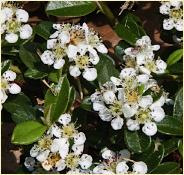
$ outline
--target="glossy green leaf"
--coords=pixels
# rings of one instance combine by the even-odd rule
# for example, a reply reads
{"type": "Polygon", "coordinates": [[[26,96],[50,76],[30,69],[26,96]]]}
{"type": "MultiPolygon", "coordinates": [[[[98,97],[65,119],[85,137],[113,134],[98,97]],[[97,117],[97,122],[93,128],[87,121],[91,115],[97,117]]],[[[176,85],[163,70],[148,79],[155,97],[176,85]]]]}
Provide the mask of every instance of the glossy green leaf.
{"type": "Polygon", "coordinates": [[[179,152],[182,157],[183,157],[183,140],[181,138],[178,142],[178,146],[177,144],[179,152]]]}
{"type": "Polygon", "coordinates": [[[35,69],[28,69],[24,74],[24,76],[32,79],[41,79],[47,76],[48,74],[44,72],[39,71],[35,69]]]}
{"type": "Polygon", "coordinates": [[[161,133],[168,135],[174,135],[181,136],[183,132],[182,128],[183,130],[183,128],[181,119],[175,118],[176,117],[166,116],[161,122],[157,123],[158,131],[161,133]]]}
{"type": "Polygon", "coordinates": [[[133,14],[129,13],[127,13],[120,22],[120,23],[117,24],[115,28],[116,33],[124,40],[128,43],[132,45],[134,45],[137,39],[138,39],[142,36],[146,35],[145,31],[144,30],[140,25],[139,22],[140,22],[133,14]]]}
{"type": "Polygon", "coordinates": [[[51,122],[51,123],[56,121],[62,113],[64,113],[67,109],[69,101],[70,95],[70,89],[69,82],[66,76],[64,76],[61,81],[62,82],[58,82],[61,84],[61,87],[57,95],[55,95],[51,92],[50,88],[47,92],[45,96],[45,102],[44,106],[45,108],[45,112],[44,110],[45,117],[49,117],[49,121],[51,122]],[[49,116],[48,115],[49,113],[49,116]]]}
{"type": "Polygon", "coordinates": [[[29,120],[31,121],[26,121],[16,125],[16,127],[14,129],[11,140],[13,144],[27,145],[32,143],[38,140],[43,134],[46,131],[47,127],[36,121],[29,120]]]}
{"type": "Polygon", "coordinates": [[[9,69],[9,68],[11,64],[11,60],[6,60],[2,62],[1,65],[1,74],[2,74],[9,69]]]}
{"type": "Polygon", "coordinates": [[[183,119],[183,88],[181,88],[177,93],[174,104],[173,115],[174,116],[176,116],[180,118],[178,119],[183,119]]]}
{"type": "Polygon", "coordinates": [[[83,109],[85,109],[87,111],[91,111],[92,109],[92,103],[90,99],[90,97],[85,97],[81,103],[80,107],[83,109]]]}
{"type": "Polygon", "coordinates": [[[8,100],[3,106],[12,116],[11,116],[13,120],[16,123],[20,123],[29,120],[35,120],[36,116],[36,111],[33,107],[30,100],[27,96],[22,93],[21,93],[19,94],[18,94],[14,97],[13,98],[8,100]]]}
{"type": "Polygon", "coordinates": [[[50,80],[55,83],[57,83],[59,81],[60,75],[60,70],[53,70],[53,71],[49,73],[48,78],[50,80]]]}
{"type": "Polygon", "coordinates": [[[96,9],[96,3],[92,1],[52,1],[48,3],[46,10],[47,14],[55,16],[83,16],[87,15],[92,12],[96,9]]]}
{"type": "Polygon", "coordinates": [[[128,148],[135,153],[141,153],[145,151],[150,147],[151,143],[151,137],[149,137],[142,133],[137,131],[132,131],[134,132],[127,130],[125,130],[124,135],[124,140],[128,148]]]}
{"type": "Polygon", "coordinates": [[[53,23],[49,21],[43,21],[39,23],[34,29],[35,29],[35,33],[40,36],[46,40],[48,40],[51,34],[51,30],[52,30],[53,23]]]}
{"type": "Polygon", "coordinates": [[[111,57],[104,54],[100,54],[99,57],[100,55],[100,60],[98,64],[96,66],[97,71],[98,75],[97,80],[98,78],[99,83],[103,84],[110,80],[110,77],[113,76],[117,77],[119,76],[119,72],[118,71],[115,67],[115,65],[114,65],[111,57]]]}
{"type": "Polygon", "coordinates": [[[168,155],[176,150],[177,150],[178,138],[172,138],[168,140],[162,142],[164,147],[165,153],[164,152],[164,157],[168,156],[168,155]]]}
{"type": "Polygon", "coordinates": [[[167,60],[167,65],[169,66],[174,64],[180,60],[183,56],[183,49],[179,49],[170,54],[167,60]]]}
{"type": "Polygon", "coordinates": [[[182,173],[180,171],[180,165],[178,163],[174,162],[165,162],[161,164],[155,168],[152,172],[152,174],[178,174],[182,173]]]}
{"type": "Polygon", "coordinates": [[[183,63],[178,62],[174,64],[168,67],[167,66],[167,71],[171,74],[183,74],[183,63]]]}

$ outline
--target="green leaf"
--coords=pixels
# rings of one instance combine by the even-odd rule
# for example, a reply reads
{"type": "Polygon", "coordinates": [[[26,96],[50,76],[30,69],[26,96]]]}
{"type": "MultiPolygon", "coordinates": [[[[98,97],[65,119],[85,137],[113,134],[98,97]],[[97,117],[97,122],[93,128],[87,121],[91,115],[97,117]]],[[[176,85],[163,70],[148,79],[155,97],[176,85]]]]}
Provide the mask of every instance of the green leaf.
{"type": "Polygon", "coordinates": [[[125,143],[126,143],[128,148],[135,153],[141,153],[145,151],[150,147],[151,143],[151,137],[149,137],[144,134],[140,132],[134,131],[134,132],[127,130],[125,130],[124,137],[125,143]]]}
{"type": "Polygon", "coordinates": [[[180,165],[178,163],[174,162],[165,162],[161,164],[155,168],[152,172],[152,174],[178,174],[182,173],[180,171],[180,165]]]}
{"type": "Polygon", "coordinates": [[[183,49],[179,49],[170,54],[167,60],[167,65],[170,66],[174,64],[180,60],[183,56],[183,49]]]}
{"type": "Polygon", "coordinates": [[[74,88],[72,87],[70,87],[69,93],[69,97],[68,106],[66,111],[69,111],[71,108],[75,100],[76,96],[76,92],[74,88]]]}
{"type": "Polygon", "coordinates": [[[173,138],[168,140],[167,140],[163,142],[163,145],[165,150],[164,157],[168,156],[168,155],[176,150],[177,150],[178,138],[173,138]]]}
{"type": "Polygon", "coordinates": [[[49,80],[55,83],[57,83],[59,81],[60,75],[60,70],[53,70],[53,71],[49,73],[48,78],[49,80]]]}
{"type": "Polygon", "coordinates": [[[85,110],[87,111],[91,111],[92,109],[92,105],[90,97],[88,96],[89,97],[85,97],[81,103],[80,107],[85,110]]]}
{"type": "Polygon", "coordinates": [[[36,112],[35,107],[34,109],[30,100],[27,96],[22,93],[18,94],[14,97],[15,98],[10,99],[5,103],[4,103],[3,107],[10,113],[11,113],[12,116],[11,116],[14,122],[17,123],[23,122],[29,120],[35,120],[36,116],[36,112]]]}
{"type": "Polygon", "coordinates": [[[44,72],[39,71],[35,69],[28,69],[24,74],[24,76],[32,79],[41,79],[47,76],[48,74],[44,72]]]}
{"type": "Polygon", "coordinates": [[[9,68],[11,64],[11,60],[6,60],[2,62],[1,65],[1,74],[2,74],[9,69],[9,68]]]}
{"type": "Polygon", "coordinates": [[[183,74],[183,63],[178,62],[174,64],[168,67],[167,66],[167,71],[171,74],[183,74]]]}
{"type": "Polygon", "coordinates": [[[36,121],[29,120],[31,121],[26,121],[16,125],[16,127],[14,129],[11,140],[13,144],[27,145],[32,143],[38,140],[43,134],[46,131],[47,127],[36,121]]]}
{"type": "Polygon", "coordinates": [[[159,132],[167,135],[171,135],[182,136],[183,130],[182,122],[180,118],[180,120],[177,118],[169,116],[166,116],[161,122],[157,123],[158,130],[159,132]]]}
{"type": "Polygon", "coordinates": [[[50,113],[49,120],[51,123],[56,121],[62,113],[64,113],[67,109],[70,97],[70,89],[69,82],[66,76],[64,76],[61,81],[62,82],[58,82],[62,85],[61,86],[60,90],[57,95],[55,95],[51,92],[50,88],[47,92],[45,96],[45,101],[44,108],[45,106],[45,110],[44,113],[46,118],[48,114],[49,113],[50,113]]]}
{"type": "Polygon", "coordinates": [[[183,88],[181,88],[177,93],[174,104],[173,115],[173,116],[177,116],[180,118],[178,119],[183,119],[183,88]]]}
{"type": "Polygon", "coordinates": [[[183,157],[183,140],[181,138],[178,142],[178,146],[177,144],[179,152],[182,157],[183,157]]]}
{"type": "Polygon", "coordinates": [[[119,75],[119,73],[117,69],[116,69],[114,64],[113,63],[112,58],[107,55],[103,54],[99,54],[100,59],[99,63],[96,66],[97,71],[98,75],[97,80],[98,78],[99,83],[103,84],[107,82],[108,81],[110,81],[110,77],[113,76],[118,77],[119,75]]]}
{"type": "Polygon", "coordinates": [[[96,3],[91,1],[52,1],[48,3],[46,10],[47,14],[55,16],[83,16],[87,15],[92,12],[96,9],[96,3]]]}
{"type": "Polygon", "coordinates": [[[145,162],[147,164],[148,168],[148,173],[152,172],[154,168],[156,168],[161,162],[164,156],[164,149],[163,145],[157,146],[156,146],[154,142],[152,142],[150,147],[143,153],[138,155],[135,159],[139,161],[141,160],[145,162]]]}
{"type": "Polygon", "coordinates": [[[49,21],[43,21],[39,23],[34,29],[35,29],[35,33],[40,36],[46,40],[48,40],[51,34],[51,30],[52,30],[53,23],[49,21]]]}
{"type": "Polygon", "coordinates": [[[137,39],[138,39],[142,36],[146,35],[145,31],[144,30],[139,24],[140,21],[139,21],[137,17],[136,17],[132,14],[131,13],[127,13],[120,22],[120,23],[117,24],[115,28],[116,33],[124,40],[128,43],[132,45],[134,45],[137,39]]]}

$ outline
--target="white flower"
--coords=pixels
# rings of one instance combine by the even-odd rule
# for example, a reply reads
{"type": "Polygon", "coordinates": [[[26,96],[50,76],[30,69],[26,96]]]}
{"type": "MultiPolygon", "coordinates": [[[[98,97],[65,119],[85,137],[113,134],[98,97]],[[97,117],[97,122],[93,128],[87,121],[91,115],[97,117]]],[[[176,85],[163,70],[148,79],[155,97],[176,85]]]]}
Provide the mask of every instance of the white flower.
{"type": "Polygon", "coordinates": [[[128,119],[126,123],[126,124],[128,128],[128,130],[133,131],[139,130],[140,128],[139,124],[137,120],[128,119]]]}
{"type": "Polygon", "coordinates": [[[47,49],[52,49],[55,45],[57,41],[57,39],[50,39],[48,40],[47,41],[47,49]]]}
{"type": "Polygon", "coordinates": [[[103,53],[107,53],[108,51],[104,44],[100,43],[102,44],[98,44],[96,47],[96,49],[99,51],[97,52],[103,53]]]}
{"type": "Polygon", "coordinates": [[[2,77],[8,81],[14,81],[16,78],[16,73],[10,70],[8,70],[4,72],[2,76],[2,77]]]}
{"type": "Polygon", "coordinates": [[[63,45],[70,42],[70,33],[67,31],[63,31],[59,33],[58,37],[61,42],[62,45],[63,43],[63,45]]]}
{"type": "Polygon", "coordinates": [[[170,30],[174,28],[174,20],[172,19],[164,19],[163,24],[163,28],[166,30],[170,30]]]}
{"type": "Polygon", "coordinates": [[[0,93],[0,97],[1,103],[4,103],[7,99],[8,97],[6,93],[5,94],[5,90],[1,89],[0,93]]]}
{"type": "Polygon", "coordinates": [[[49,150],[45,150],[45,151],[40,152],[38,156],[35,158],[40,162],[44,162],[47,158],[50,152],[49,150]]]}
{"type": "Polygon", "coordinates": [[[142,96],[139,100],[139,106],[143,108],[147,108],[149,106],[153,103],[153,99],[151,95],[146,95],[148,96],[142,96]]]}
{"type": "Polygon", "coordinates": [[[16,43],[18,40],[18,35],[13,33],[9,33],[5,35],[5,40],[9,43],[16,43]]]}
{"type": "Polygon", "coordinates": [[[97,70],[94,68],[85,68],[83,74],[82,74],[84,78],[88,81],[94,81],[97,77],[97,70]]]}
{"type": "Polygon", "coordinates": [[[101,150],[102,156],[102,158],[107,159],[113,159],[114,158],[116,154],[112,151],[107,148],[103,148],[105,149],[101,150]]]}
{"type": "Polygon", "coordinates": [[[78,50],[77,46],[75,46],[71,44],[68,46],[67,55],[68,57],[72,59],[76,57],[78,50]]]}
{"type": "Polygon", "coordinates": [[[53,124],[49,129],[47,132],[47,134],[51,135],[52,136],[59,137],[57,138],[61,137],[61,128],[59,127],[55,124],[53,124]]]}
{"type": "Polygon", "coordinates": [[[9,83],[9,88],[8,89],[11,94],[17,94],[21,92],[21,90],[20,86],[19,86],[15,83],[11,83],[10,85],[9,83]]]}
{"type": "Polygon", "coordinates": [[[82,153],[84,149],[84,144],[79,145],[77,144],[73,144],[72,146],[72,150],[73,150],[75,155],[79,155],[82,154],[82,153]]]}
{"type": "Polygon", "coordinates": [[[111,90],[107,90],[109,91],[105,91],[103,94],[103,98],[104,98],[106,104],[112,104],[116,98],[116,97],[113,91],[111,90]]]}
{"type": "Polygon", "coordinates": [[[79,161],[79,165],[80,165],[82,169],[88,169],[92,164],[92,160],[93,160],[91,156],[87,154],[83,154],[80,159],[79,161]]]}
{"type": "Polygon", "coordinates": [[[65,60],[63,59],[58,59],[60,60],[56,60],[54,63],[53,67],[56,69],[60,69],[64,66],[65,62],[65,60]]]}
{"type": "Polygon", "coordinates": [[[104,106],[104,108],[102,108],[99,112],[99,117],[104,121],[111,121],[113,117],[112,116],[111,112],[104,106]]]}
{"type": "Polygon", "coordinates": [[[26,39],[30,38],[33,32],[32,27],[28,24],[24,25],[20,28],[20,38],[22,39],[26,39]]]}
{"type": "Polygon", "coordinates": [[[140,161],[139,162],[135,162],[132,167],[134,173],[141,174],[143,174],[147,173],[148,169],[147,166],[144,162],[140,161]]]}
{"type": "Polygon", "coordinates": [[[114,118],[111,122],[111,125],[114,130],[120,130],[122,128],[124,121],[121,117],[116,117],[118,118],[114,118]]]}
{"type": "Polygon", "coordinates": [[[136,70],[132,68],[125,68],[121,71],[120,76],[120,78],[123,79],[133,76],[137,75],[136,74],[136,70]]]}
{"type": "Polygon", "coordinates": [[[32,157],[36,157],[39,153],[40,149],[38,145],[35,145],[31,148],[30,153],[31,158],[32,157]]]}
{"type": "Polygon", "coordinates": [[[81,132],[77,133],[74,137],[74,144],[79,145],[84,144],[86,140],[86,136],[85,135],[83,132],[81,132]]]}
{"type": "Polygon", "coordinates": [[[36,162],[34,158],[32,157],[26,157],[24,163],[25,167],[30,171],[33,171],[34,170],[35,162],[36,162]]]}
{"type": "Polygon", "coordinates": [[[18,21],[26,23],[28,21],[29,17],[29,15],[25,10],[21,9],[17,9],[16,12],[16,17],[18,21]]]}
{"type": "Polygon", "coordinates": [[[103,102],[94,102],[93,105],[93,110],[98,111],[103,110],[105,107],[103,102]]]}
{"type": "Polygon", "coordinates": [[[66,125],[70,123],[71,121],[71,115],[66,113],[67,114],[63,114],[59,117],[58,122],[61,124],[66,125]]]}
{"type": "Polygon", "coordinates": [[[69,68],[69,72],[71,76],[76,77],[78,77],[81,73],[81,72],[79,68],[80,67],[74,66],[70,66],[69,68]]]}
{"type": "Polygon", "coordinates": [[[122,174],[128,173],[128,168],[129,170],[128,164],[127,166],[126,162],[122,161],[124,162],[119,162],[116,167],[116,173],[124,173],[122,174]]]}
{"type": "Polygon", "coordinates": [[[13,14],[13,10],[10,8],[6,7],[2,9],[1,10],[1,24],[8,20],[12,18],[13,14]]]}
{"type": "Polygon", "coordinates": [[[160,10],[160,14],[161,13],[165,15],[169,14],[171,4],[169,3],[171,2],[167,2],[163,3],[159,8],[160,10]]]}
{"type": "Polygon", "coordinates": [[[61,171],[65,169],[66,165],[64,160],[62,159],[60,159],[57,163],[56,161],[56,165],[55,165],[57,169],[57,171],[61,171]]]}
{"type": "Polygon", "coordinates": [[[137,113],[138,105],[133,105],[131,106],[126,103],[127,104],[124,104],[122,109],[123,111],[124,116],[125,118],[129,118],[133,116],[137,113]]]}
{"type": "Polygon", "coordinates": [[[142,128],[142,130],[146,135],[151,136],[155,135],[157,132],[157,125],[153,122],[148,122],[147,124],[146,122],[142,128]]]}
{"type": "Polygon", "coordinates": [[[152,108],[150,113],[151,117],[155,122],[158,122],[162,121],[165,116],[165,112],[164,111],[161,107],[157,106],[156,106],[152,108]]]}
{"type": "Polygon", "coordinates": [[[41,55],[41,59],[44,64],[51,65],[54,63],[54,56],[52,52],[48,50],[44,51],[45,52],[41,55]]]}

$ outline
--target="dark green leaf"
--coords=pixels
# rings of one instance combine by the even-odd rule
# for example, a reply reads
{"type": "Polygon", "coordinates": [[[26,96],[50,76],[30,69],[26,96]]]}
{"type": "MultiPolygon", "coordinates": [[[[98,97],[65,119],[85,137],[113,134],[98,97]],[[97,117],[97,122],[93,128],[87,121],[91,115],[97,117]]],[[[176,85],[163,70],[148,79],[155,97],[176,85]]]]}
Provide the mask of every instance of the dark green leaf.
{"type": "Polygon", "coordinates": [[[91,111],[92,109],[92,104],[90,98],[91,97],[85,97],[81,103],[80,107],[83,109],[88,110],[86,111],[91,111]]]}
{"type": "Polygon", "coordinates": [[[181,138],[178,142],[178,146],[177,144],[179,152],[182,157],[183,157],[183,140],[181,138]]]}
{"type": "Polygon", "coordinates": [[[182,74],[183,72],[183,63],[178,62],[174,64],[168,67],[167,66],[167,71],[171,74],[182,74]]]}
{"type": "Polygon", "coordinates": [[[168,140],[167,140],[163,142],[164,150],[165,150],[164,157],[168,156],[168,155],[176,150],[177,150],[178,138],[173,138],[168,140]]]}
{"type": "Polygon", "coordinates": [[[46,40],[48,40],[51,34],[52,27],[53,23],[49,21],[43,21],[40,23],[34,28],[36,33],[37,34],[46,40]]]}
{"type": "Polygon", "coordinates": [[[18,123],[23,122],[29,120],[34,120],[36,117],[36,111],[32,106],[30,99],[25,95],[22,93],[21,93],[17,95],[12,99],[10,99],[3,105],[6,110],[11,113],[13,121],[16,123],[18,123]]]}
{"type": "Polygon", "coordinates": [[[96,3],[91,1],[52,1],[48,3],[46,10],[47,14],[57,16],[83,16],[87,15],[92,12],[96,9],[96,3]]]}
{"type": "Polygon", "coordinates": [[[59,81],[60,75],[60,70],[53,70],[53,71],[49,73],[48,78],[50,80],[55,83],[57,83],[59,81]]]}
{"type": "Polygon", "coordinates": [[[47,127],[36,121],[35,121],[29,120],[31,121],[26,121],[16,125],[16,127],[14,129],[11,140],[13,144],[17,144],[26,145],[30,144],[38,140],[43,134],[46,131],[47,127]]]}
{"type": "Polygon", "coordinates": [[[161,164],[155,168],[152,172],[152,174],[180,174],[180,165],[178,163],[174,162],[165,162],[161,164]]]}
{"type": "Polygon", "coordinates": [[[99,57],[100,55],[100,60],[98,64],[96,66],[97,71],[98,75],[97,80],[98,78],[98,81],[102,84],[107,83],[105,82],[110,81],[110,77],[113,76],[117,77],[119,76],[119,72],[118,71],[115,67],[112,61],[112,58],[104,54],[100,54],[99,57]]]}
{"type": "Polygon", "coordinates": [[[161,122],[157,123],[158,131],[161,133],[169,135],[174,135],[181,136],[183,132],[182,127],[183,129],[181,118],[180,120],[176,118],[170,116],[166,116],[161,122]]]}
{"type": "Polygon", "coordinates": [[[70,88],[68,80],[66,76],[64,77],[63,77],[61,82],[58,83],[61,83],[61,87],[60,90],[57,95],[55,95],[51,92],[50,88],[47,92],[45,96],[45,105],[44,103],[45,111],[45,117],[48,117],[48,113],[50,113],[49,120],[51,123],[56,121],[62,113],[64,113],[67,109],[69,101],[70,95],[70,91],[69,93],[70,88]]]}
{"type": "Polygon", "coordinates": [[[2,62],[1,65],[1,74],[2,74],[9,69],[9,68],[11,64],[11,60],[6,60],[2,62]]]}
{"type": "Polygon", "coordinates": [[[124,137],[125,143],[126,143],[128,148],[135,153],[141,153],[145,151],[150,147],[151,143],[151,137],[149,137],[144,134],[140,132],[134,131],[134,132],[127,130],[125,130],[124,137]]]}
{"type": "Polygon", "coordinates": [[[44,72],[39,71],[35,69],[28,69],[24,74],[24,76],[32,79],[41,79],[47,76],[48,74],[44,72]]]}
{"type": "Polygon", "coordinates": [[[129,44],[134,45],[137,39],[138,39],[142,36],[146,35],[144,29],[139,25],[139,21],[138,20],[133,14],[129,13],[128,13],[123,17],[122,21],[119,21],[121,22],[117,24],[115,30],[118,35],[124,40],[129,43],[129,44]]]}
{"type": "Polygon", "coordinates": [[[174,64],[180,60],[183,56],[183,49],[179,49],[170,54],[167,60],[167,65],[169,66],[174,64]]]}
{"type": "Polygon", "coordinates": [[[178,92],[176,96],[174,105],[173,116],[177,116],[180,118],[178,119],[183,119],[183,88],[181,88],[178,92]]]}

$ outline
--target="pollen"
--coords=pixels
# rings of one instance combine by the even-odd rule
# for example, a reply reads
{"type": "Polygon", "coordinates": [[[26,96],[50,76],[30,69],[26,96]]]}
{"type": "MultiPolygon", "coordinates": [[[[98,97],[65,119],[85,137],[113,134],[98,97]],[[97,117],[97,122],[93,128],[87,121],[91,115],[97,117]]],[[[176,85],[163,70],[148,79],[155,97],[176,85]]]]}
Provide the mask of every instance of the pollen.
{"type": "Polygon", "coordinates": [[[63,136],[68,138],[73,137],[73,135],[77,132],[73,123],[70,124],[62,127],[62,132],[63,136]]]}
{"type": "Polygon", "coordinates": [[[127,99],[129,103],[134,103],[138,101],[138,96],[139,98],[138,92],[136,90],[132,90],[128,92],[127,95],[127,99]]]}
{"type": "Polygon", "coordinates": [[[77,29],[72,29],[70,32],[70,40],[72,44],[76,45],[80,43],[85,40],[85,35],[83,31],[78,29],[76,30],[77,29]]]}
{"type": "Polygon", "coordinates": [[[143,123],[147,122],[151,120],[149,113],[150,112],[149,109],[145,109],[147,110],[140,110],[136,116],[136,120],[141,124],[145,124],[143,123]]]}
{"type": "Polygon", "coordinates": [[[6,25],[7,27],[7,31],[10,33],[15,33],[19,31],[21,26],[21,23],[18,21],[14,19],[7,21],[6,25]]]}
{"type": "Polygon", "coordinates": [[[68,168],[74,169],[75,168],[78,166],[79,158],[78,156],[73,153],[69,153],[71,154],[68,154],[65,160],[65,162],[68,168]]]}
{"type": "Polygon", "coordinates": [[[48,162],[50,165],[54,166],[61,158],[59,154],[60,153],[53,153],[49,155],[48,162]]]}
{"type": "Polygon", "coordinates": [[[117,100],[110,106],[110,111],[111,111],[113,116],[117,116],[121,115],[123,111],[122,110],[122,102],[117,100]]]}
{"type": "Polygon", "coordinates": [[[89,64],[89,57],[85,55],[83,56],[76,57],[78,58],[75,60],[76,65],[81,69],[82,69],[86,68],[89,64]]]}
{"type": "Polygon", "coordinates": [[[170,14],[169,14],[171,18],[177,19],[181,19],[183,15],[183,10],[181,9],[171,9],[170,14]]]}
{"type": "Polygon", "coordinates": [[[46,136],[44,137],[38,141],[38,144],[40,148],[45,149],[50,149],[51,143],[52,145],[52,139],[48,136],[46,136]]]}
{"type": "Polygon", "coordinates": [[[61,47],[59,43],[57,44],[56,44],[53,50],[54,55],[56,59],[60,59],[64,57],[65,55],[66,57],[66,53],[65,48],[61,47]]]}
{"type": "Polygon", "coordinates": [[[1,79],[1,89],[7,89],[8,85],[8,81],[4,79],[1,79]]]}

